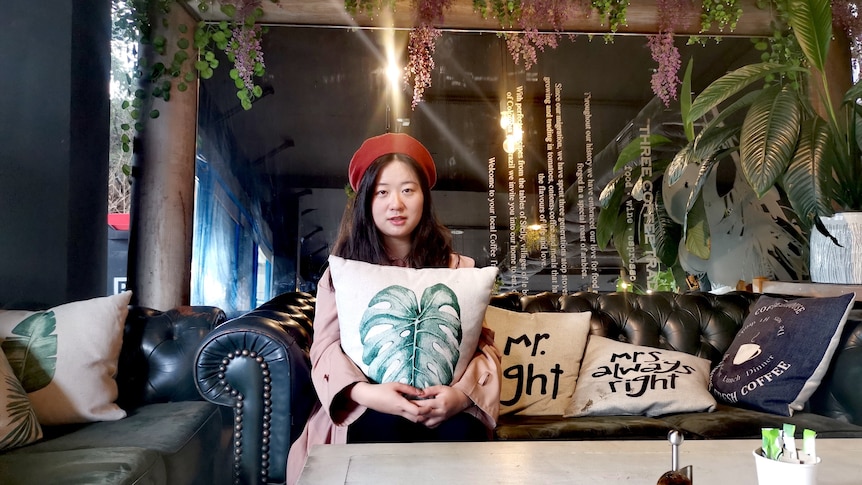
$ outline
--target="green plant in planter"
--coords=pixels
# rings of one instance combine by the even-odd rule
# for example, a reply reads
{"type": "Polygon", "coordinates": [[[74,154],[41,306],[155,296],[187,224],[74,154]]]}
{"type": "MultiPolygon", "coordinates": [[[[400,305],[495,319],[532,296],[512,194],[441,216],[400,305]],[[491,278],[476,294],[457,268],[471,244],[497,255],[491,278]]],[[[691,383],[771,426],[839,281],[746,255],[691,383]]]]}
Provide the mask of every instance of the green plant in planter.
{"type": "MultiPolygon", "coordinates": [[[[790,0],[777,3],[780,20],[786,20],[793,43],[784,33],[775,37],[781,40],[782,54],[771,58],[778,61],[746,65],[715,80],[694,99],[681,98],[681,112],[688,141],[663,174],[663,191],[668,214],[684,227],[680,256],[688,272],[700,267],[710,275],[723,271],[722,284],[732,284],[727,267],[753,268],[740,279],[758,275],[797,280],[808,274],[807,237],[813,226],[822,226],[819,216],[829,216],[836,210],[857,210],[862,208],[862,170],[857,127],[860,122],[858,100],[862,90],[853,85],[836,110],[828,96],[828,80],[822,74],[832,35],[830,3],[825,0],[790,0]],[[809,101],[808,89],[815,89],[826,107],[819,116],[809,101]],[[818,88],[809,88],[810,68],[822,78],[818,88]],[[702,222],[707,236],[691,232],[693,221],[702,222]],[[698,252],[692,236],[708,244],[698,252]],[[716,184],[717,176],[724,173],[726,180],[716,184]],[[799,46],[798,56],[793,53],[793,46],[799,46]]],[[[681,93],[690,93],[690,80],[687,76],[681,93]]]]}
{"type": "MultiPolygon", "coordinates": [[[[820,224],[819,216],[831,216],[836,211],[862,210],[862,159],[860,153],[862,110],[859,104],[862,88],[858,83],[849,88],[837,109],[829,95],[829,83],[824,71],[832,37],[832,13],[829,0],[790,0],[785,11],[794,36],[801,49],[808,67],[812,68],[820,78],[818,83],[811,83],[823,105],[823,114],[818,114],[811,105],[807,96],[792,85],[769,84],[757,91],[750,92],[725,110],[747,108],[740,132],[739,152],[740,162],[745,179],[760,198],[776,187],[784,192],[791,206],[807,229],[820,224]]],[[[741,93],[753,83],[781,73],[800,72],[804,88],[810,80],[807,71],[787,62],[783,63],[763,63],[743,67],[720,78],[709,86],[692,102],[690,111],[684,115],[685,125],[690,126],[727,100],[741,93]]]]}
{"type": "MultiPolygon", "coordinates": [[[[698,118],[696,124],[688,115],[692,105],[690,93],[692,63],[688,63],[680,99],[680,111],[688,123],[684,124],[683,134],[669,143],[676,149],[671,161],[653,159],[648,178],[641,173],[637,153],[628,153],[639,140],[622,151],[615,167],[617,173],[626,166],[630,172],[628,178],[637,182],[626,188],[620,181],[621,173],[606,187],[600,198],[601,207],[598,241],[604,245],[612,238],[617,251],[627,261],[624,239],[639,241],[641,253],[652,250],[673,273],[679,287],[687,287],[687,275],[695,276],[704,290],[719,286],[735,287],[739,280],[749,281],[756,276],[768,276],[783,279],[798,279],[807,272],[807,247],[796,217],[776,188],[759,197],[743,178],[739,157],[739,142],[742,125],[739,115],[761,91],[747,93],[708,120],[698,118]],[[637,204],[639,185],[646,181],[651,184],[656,202],[651,242],[646,236],[642,206],[637,204]],[[634,206],[636,217],[633,224],[623,218],[622,201],[634,206]]],[[[745,67],[735,75],[746,81],[789,70],[808,72],[790,62],[788,66],[772,64],[745,67]]]]}

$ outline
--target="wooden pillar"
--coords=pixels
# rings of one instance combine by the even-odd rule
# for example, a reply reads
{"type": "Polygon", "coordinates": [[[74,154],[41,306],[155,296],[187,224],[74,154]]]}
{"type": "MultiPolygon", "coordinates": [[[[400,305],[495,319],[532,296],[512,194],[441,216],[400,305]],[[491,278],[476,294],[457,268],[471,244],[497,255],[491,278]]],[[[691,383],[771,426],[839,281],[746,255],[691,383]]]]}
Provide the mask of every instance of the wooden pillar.
{"type": "MultiPolygon", "coordinates": [[[[852,84],[852,72],[850,42],[843,30],[839,26],[833,25],[833,39],[830,45],[824,69],[829,89],[829,95],[834,110],[838,111],[845,93],[852,84]]],[[[824,108],[826,101],[822,97],[823,90],[820,72],[812,67],[811,72],[812,85],[809,94],[810,100],[816,112],[825,119],[829,119],[824,108]]]]}
{"type": "MultiPolygon", "coordinates": [[[[129,256],[129,286],[133,291],[135,304],[162,310],[189,303],[191,266],[198,87],[197,82],[189,83],[189,89],[181,93],[174,83],[169,101],[154,99],[151,106],[161,114],[158,118],[152,119],[144,113],[145,128],[136,141],[133,171],[133,199],[129,256]]],[[[163,29],[160,18],[151,22],[167,39],[167,46],[174,46],[181,36],[188,38],[192,45],[196,21],[185,9],[175,5],[167,15],[169,28],[163,29]],[[183,24],[189,27],[185,34],[180,34],[178,26],[183,24]]],[[[140,51],[152,61],[157,56],[148,45],[140,51]]],[[[170,59],[165,59],[165,64],[170,66],[170,59]]],[[[172,56],[172,50],[168,48],[168,55],[172,56]]]]}

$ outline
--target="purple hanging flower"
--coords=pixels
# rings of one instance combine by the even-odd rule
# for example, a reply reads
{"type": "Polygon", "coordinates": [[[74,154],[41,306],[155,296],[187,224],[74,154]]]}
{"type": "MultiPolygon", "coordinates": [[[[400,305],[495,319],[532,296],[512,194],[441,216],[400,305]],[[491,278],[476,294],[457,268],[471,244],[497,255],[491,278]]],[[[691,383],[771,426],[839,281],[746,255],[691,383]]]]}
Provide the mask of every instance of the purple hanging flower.
{"type": "Polygon", "coordinates": [[[431,86],[431,74],[435,66],[433,57],[437,40],[441,34],[439,30],[428,24],[424,24],[410,31],[408,45],[408,64],[405,69],[408,80],[412,80],[413,88],[413,97],[411,105],[414,109],[422,99],[426,88],[431,86]]]}
{"type": "Polygon", "coordinates": [[[665,106],[669,106],[671,101],[677,99],[677,90],[681,82],[677,74],[681,65],[680,54],[673,41],[673,35],[668,32],[660,34],[652,35],[648,36],[648,43],[653,59],[658,63],[658,67],[654,72],[651,79],[651,85],[654,93],[664,102],[665,106]]]}
{"type": "Polygon", "coordinates": [[[243,25],[238,25],[232,29],[232,40],[225,51],[233,59],[234,65],[238,72],[238,76],[242,79],[244,86],[251,92],[254,87],[253,77],[258,71],[264,67],[264,63],[263,54],[261,50],[261,28],[258,26],[250,27],[243,25]]]}

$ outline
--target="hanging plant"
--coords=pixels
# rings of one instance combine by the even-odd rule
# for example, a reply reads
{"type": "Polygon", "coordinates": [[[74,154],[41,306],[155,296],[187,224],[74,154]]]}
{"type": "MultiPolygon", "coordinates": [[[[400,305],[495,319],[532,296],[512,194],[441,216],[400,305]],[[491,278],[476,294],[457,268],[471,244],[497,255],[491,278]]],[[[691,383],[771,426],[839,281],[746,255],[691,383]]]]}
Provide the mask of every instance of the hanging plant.
{"type": "Polygon", "coordinates": [[[724,32],[726,29],[732,32],[736,27],[737,23],[743,12],[739,4],[739,0],[701,0],[702,4],[701,9],[701,31],[705,32],[710,30],[715,23],[719,31],[724,32]]]}
{"type": "Polygon", "coordinates": [[[433,57],[437,40],[442,33],[433,26],[425,24],[412,29],[409,35],[408,48],[408,63],[405,69],[405,75],[407,82],[413,85],[413,95],[411,105],[413,109],[421,102],[426,89],[431,86],[431,74],[435,66],[433,57]]]}
{"type": "MultiPolygon", "coordinates": [[[[146,57],[140,57],[136,46],[131,51],[135,64],[133,75],[125,80],[130,99],[123,102],[122,108],[128,110],[132,122],[123,124],[122,147],[125,152],[131,151],[132,134],[143,131],[145,118],[159,118],[159,110],[147,108],[150,99],[157,98],[168,102],[174,89],[183,93],[196,78],[209,79],[219,65],[215,49],[224,51],[234,66],[230,74],[235,81],[239,100],[244,109],[250,109],[254,99],[262,96],[262,88],[254,84],[253,78],[263,76],[265,70],[260,45],[261,36],[266,30],[255,24],[263,14],[260,0],[220,0],[219,8],[229,20],[213,24],[199,22],[195,27],[193,42],[183,36],[173,44],[153,26],[153,14],[160,19],[162,30],[174,29],[181,34],[189,33],[190,26],[185,24],[170,25],[168,15],[173,7],[182,8],[179,0],[113,0],[115,37],[132,43],[150,46],[160,59],[150,64],[146,57]]],[[[215,2],[211,0],[201,0],[198,4],[199,11],[207,12],[215,2]]],[[[277,4],[281,0],[270,0],[277,4]]]]}
{"type": "Polygon", "coordinates": [[[658,0],[656,4],[658,11],[658,26],[660,31],[656,34],[647,36],[648,44],[652,57],[658,64],[651,78],[651,86],[655,94],[669,107],[672,100],[676,100],[678,88],[681,83],[678,74],[681,64],[680,53],[674,42],[674,32],[679,29],[688,27],[689,14],[694,12],[695,7],[692,0],[658,0]]]}
{"type": "Polygon", "coordinates": [[[413,96],[411,105],[414,109],[422,99],[425,91],[431,84],[431,74],[435,66],[433,57],[436,47],[437,40],[441,35],[441,31],[434,26],[434,22],[443,22],[445,12],[451,5],[453,0],[416,0],[416,26],[410,32],[408,42],[408,63],[405,69],[405,80],[413,86],[413,96]]]}
{"type": "Polygon", "coordinates": [[[652,57],[658,64],[658,68],[654,70],[651,79],[651,86],[654,93],[662,100],[666,107],[670,106],[671,101],[677,99],[677,90],[681,82],[678,76],[678,72],[681,65],[680,54],[674,43],[673,33],[668,32],[648,36],[648,44],[652,57]]]}
{"type": "Polygon", "coordinates": [[[473,9],[477,12],[484,18],[495,18],[504,29],[509,29],[518,25],[521,14],[521,0],[473,0],[473,9]]]}
{"type": "MultiPolygon", "coordinates": [[[[545,47],[557,48],[567,20],[580,13],[585,16],[589,14],[589,5],[586,0],[521,0],[517,7],[520,12],[517,24],[521,31],[504,32],[503,36],[506,40],[507,48],[515,64],[519,64],[520,60],[524,60],[524,69],[529,70],[537,61],[537,51],[544,51],[545,47]],[[547,26],[550,31],[540,31],[539,26],[547,26]]],[[[574,39],[574,35],[570,35],[570,39],[574,39]]]]}
{"type": "Polygon", "coordinates": [[[600,16],[601,25],[608,25],[609,31],[604,35],[605,41],[612,41],[614,35],[620,26],[626,24],[626,18],[627,8],[629,4],[629,0],[591,0],[592,7],[597,11],[600,16]]]}

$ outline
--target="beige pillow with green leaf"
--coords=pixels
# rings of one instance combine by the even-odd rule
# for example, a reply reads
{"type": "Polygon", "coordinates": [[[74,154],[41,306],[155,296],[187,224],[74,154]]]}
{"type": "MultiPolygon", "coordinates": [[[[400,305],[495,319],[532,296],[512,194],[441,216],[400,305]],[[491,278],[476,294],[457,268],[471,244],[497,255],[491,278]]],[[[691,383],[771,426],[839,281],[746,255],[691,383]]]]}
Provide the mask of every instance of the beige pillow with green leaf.
{"type": "Polygon", "coordinates": [[[3,352],[0,352],[0,451],[25,445],[42,438],[42,430],[25,391],[15,376],[3,352]]]}
{"type": "Polygon", "coordinates": [[[439,384],[449,385],[460,378],[477,349],[483,320],[497,273],[496,267],[476,268],[430,268],[416,269],[372,264],[329,256],[330,269],[335,290],[342,347],[347,356],[374,382],[403,382],[422,389],[439,384]]]}
{"type": "Polygon", "coordinates": [[[115,378],[131,292],[127,291],[118,295],[68,303],[43,311],[0,311],[0,346],[5,354],[13,371],[27,393],[41,425],[53,425],[122,419],[127,414],[114,403],[119,393],[115,378]]]}

